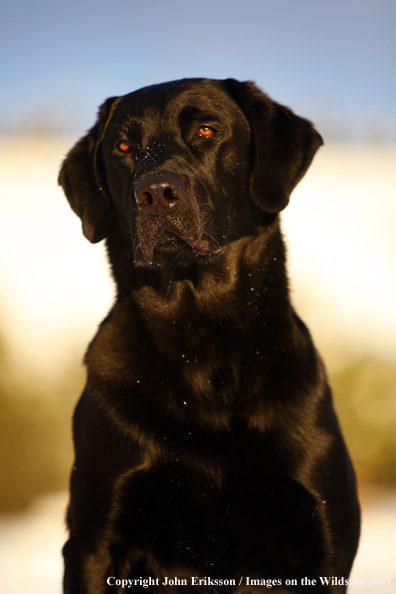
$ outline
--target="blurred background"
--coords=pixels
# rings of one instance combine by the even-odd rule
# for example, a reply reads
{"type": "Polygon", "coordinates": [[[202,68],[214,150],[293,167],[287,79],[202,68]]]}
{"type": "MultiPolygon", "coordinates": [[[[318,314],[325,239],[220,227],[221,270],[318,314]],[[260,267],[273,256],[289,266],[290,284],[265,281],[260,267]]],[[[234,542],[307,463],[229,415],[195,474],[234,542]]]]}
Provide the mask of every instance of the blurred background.
{"type": "Polygon", "coordinates": [[[394,577],[391,586],[356,586],[357,592],[396,591],[396,235],[396,4],[391,0],[245,0],[146,1],[60,0],[3,0],[1,7],[0,194],[0,592],[61,593],[61,546],[65,538],[63,522],[68,476],[72,462],[71,415],[84,381],[83,352],[112,303],[113,287],[102,245],[91,245],[83,238],[79,222],[57,185],[58,166],[69,148],[94,122],[98,105],[110,96],[127,93],[147,85],[185,77],[252,79],[275,99],[315,122],[325,141],[307,175],[295,191],[282,219],[289,252],[289,273],[295,307],[309,327],[328,367],[337,409],[358,476],[363,513],[363,537],[352,575],[366,578],[394,577]]]}

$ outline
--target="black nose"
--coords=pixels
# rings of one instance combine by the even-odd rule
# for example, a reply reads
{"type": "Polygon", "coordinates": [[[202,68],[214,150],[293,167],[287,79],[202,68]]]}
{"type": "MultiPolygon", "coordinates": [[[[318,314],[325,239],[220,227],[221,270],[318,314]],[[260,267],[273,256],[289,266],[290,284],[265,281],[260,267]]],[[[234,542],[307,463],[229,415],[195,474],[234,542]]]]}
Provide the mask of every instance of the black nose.
{"type": "Polygon", "coordinates": [[[167,214],[179,208],[184,199],[183,184],[181,179],[175,174],[168,172],[163,172],[156,174],[150,174],[140,179],[135,188],[135,197],[138,208],[152,215],[162,215],[167,214]]]}

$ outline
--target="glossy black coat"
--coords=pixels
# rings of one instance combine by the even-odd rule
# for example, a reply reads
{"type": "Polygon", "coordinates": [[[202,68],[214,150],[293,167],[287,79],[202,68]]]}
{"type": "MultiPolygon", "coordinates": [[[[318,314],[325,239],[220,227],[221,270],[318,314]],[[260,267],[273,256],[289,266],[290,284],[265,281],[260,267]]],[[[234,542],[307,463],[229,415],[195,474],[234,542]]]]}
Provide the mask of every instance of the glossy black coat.
{"type": "Polygon", "coordinates": [[[73,209],[82,218],[84,235],[93,243],[105,238],[118,293],[115,303],[86,353],[87,385],[74,415],[75,462],[72,473],[68,525],[71,535],[64,548],[66,594],[121,592],[121,588],[107,584],[106,579],[159,578],[159,584],[145,588],[138,584],[131,587],[149,592],[262,592],[262,586],[246,586],[246,578],[282,581],[276,592],[305,592],[301,578],[318,579],[319,585],[309,587],[310,592],[344,592],[344,586],[321,586],[319,577],[348,577],[356,551],[359,534],[359,510],[354,473],[333,408],[325,371],[308,331],[290,304],[285,267],[285,251],[279,225],[279,212],[287,205],[291,191],[303,176],[322,140],[311,123],[276,103],[250,83],[189,79],[150,87],[104,102],[94,128],[71,150],[62,167],[60,181],[73,209]],[[193,577],[236,581],[236,585],[190,585],[193,577]],[[165,576],[187,580],[187,585],[160,586],[165,576]],[[286,587],[287,580],[297,580],[297,585],[286,587]]]}

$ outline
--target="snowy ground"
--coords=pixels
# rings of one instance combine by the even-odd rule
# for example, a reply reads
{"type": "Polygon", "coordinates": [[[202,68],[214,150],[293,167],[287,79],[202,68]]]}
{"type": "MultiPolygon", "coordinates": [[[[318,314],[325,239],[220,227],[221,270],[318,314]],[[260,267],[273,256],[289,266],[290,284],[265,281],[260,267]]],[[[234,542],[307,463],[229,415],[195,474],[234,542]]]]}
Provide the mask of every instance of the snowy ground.
{"type": "MultiPolygon", "coordinates": [[[[41,499],[26,513],[14,517],[0,516],[0,592],[6,594],[20,594],[24,592],[31,594],[60,594],[62,567],[60,550],[65,538],[63,519],[67,496],[62,493],[41,499]]],[[[377,493],[363,493],[362,501],[363,509],[363,526],[362,537],[357,558],[352,573],[352,578],[363,580],[365,584],[353,586],[348,590],[352,594],[396,594],[396,490],[377,493]],[[380,585],[381,578],[388,578],[392,579],[390,585],[380,585]],[[369,586],[371,577],[373,585],[369,586]]]]}
{"type": "Polygon", "coordinates": [[[349,587],[349,592],[355,594],[370,594],[379,593],[396,594],[396,491],[389,490],[377,493],[372,490],[366,491],[362,490],[361,498],[362,510],[362,535],[358,552],[352,571],[352,578],[358,577],[364,580],[364,584],[349,587]],[[391,583],[387,585],[380,585],[375,578],[387,578],[391,577],[391,583]]]}

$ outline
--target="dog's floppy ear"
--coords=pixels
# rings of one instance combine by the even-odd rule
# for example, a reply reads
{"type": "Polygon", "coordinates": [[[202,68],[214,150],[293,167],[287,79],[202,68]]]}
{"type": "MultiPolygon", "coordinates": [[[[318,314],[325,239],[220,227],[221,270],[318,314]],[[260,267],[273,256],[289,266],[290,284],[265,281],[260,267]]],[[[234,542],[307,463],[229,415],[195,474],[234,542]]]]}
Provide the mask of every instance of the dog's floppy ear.
{"type": "Polygon", "coordinates": [[[107,123],[112,113],[116,96],[105,101],[99,110],[98,120],[85,137],[78,141],[68,154],[63,162],[58,179],[74,212],[81,218],[84,236],[92,243],[97,243],[106,237],[112,218],[112,205],[106,190],[105,183],[102,174],[101,165],[98,151],[103,138],[107,123]]]}
{"type": "Polygon", "coordinates": [[[265,212],[272,213],[278,213],[287,206],[291,192],[306,172],[317,150],[323,143],[322,138],[309,121],[296,115],[289,109],[273,101],[251,82],[240,82],[233,79],[226,79],[226,83],[232,96],[244,113],[250,126],[252,134],[252,169],[250,183],[250,193],[252,200],[256,206],[265,212]]]}

